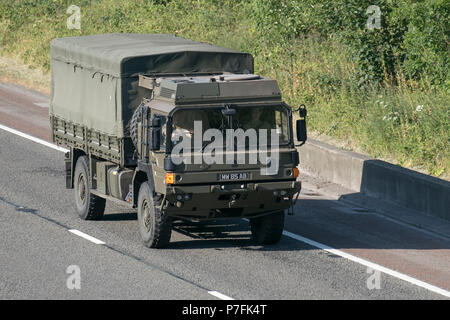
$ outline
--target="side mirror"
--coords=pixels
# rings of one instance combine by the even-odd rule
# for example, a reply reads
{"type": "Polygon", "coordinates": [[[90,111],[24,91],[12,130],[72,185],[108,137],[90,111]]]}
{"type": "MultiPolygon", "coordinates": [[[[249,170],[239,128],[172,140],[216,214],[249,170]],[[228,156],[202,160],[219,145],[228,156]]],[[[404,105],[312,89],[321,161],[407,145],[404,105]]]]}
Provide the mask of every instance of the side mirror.
{"type": "Polygon", "coordinates": [[[160,150],[161,144],[161,119],[158,117],[150,117],[148,125],[149,123],[147,134],[148,132],[147,141],[148,145],[148,149],[152,151],[160,150]]]}
{"type": "Polygon", "coordinates": [[[296,126],[297,140],[302,143],[299,146],[303,145],[306,142],[307,138],[306,118],[307,112],[306,107],[302,104],[298,110],[299,112],[300,119],[296,121],[296,126]]]}

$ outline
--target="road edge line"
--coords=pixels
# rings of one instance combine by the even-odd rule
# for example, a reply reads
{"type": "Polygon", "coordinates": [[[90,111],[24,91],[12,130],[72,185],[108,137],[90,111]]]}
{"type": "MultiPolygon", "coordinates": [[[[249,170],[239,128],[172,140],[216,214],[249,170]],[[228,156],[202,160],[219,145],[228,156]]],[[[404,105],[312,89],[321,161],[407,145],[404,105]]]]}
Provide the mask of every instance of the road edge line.
{"type": "Polygon", "coordinates": [[[370,268],[377,270],[394,277],[405,281],[433,292],[444,296],[450,298],[450,292],[446,290],[417,279],[407,275],[361,258],[337,249],[335,249],[329,246],[287,231],[283,231],[283,235],[284,235],[293,239],[300,241],[328,252],[334,254],[370,268]]]}
{"type": "Polygon", "coordinates": [[[69,150],[39,138],[35,137],[12,128],[0,124],[0,129],[12,133],[21,137],[32,141],[43,145],[61,152],[68,152],[69,150]]]}

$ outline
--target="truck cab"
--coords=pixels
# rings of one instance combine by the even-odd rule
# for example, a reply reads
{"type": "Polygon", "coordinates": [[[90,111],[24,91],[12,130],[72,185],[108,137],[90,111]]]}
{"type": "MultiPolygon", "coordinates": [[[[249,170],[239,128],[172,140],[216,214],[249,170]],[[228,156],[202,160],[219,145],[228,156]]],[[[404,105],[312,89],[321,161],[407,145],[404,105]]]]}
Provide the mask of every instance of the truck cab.
{"type": "MultiPolygon", "coordinates": [[[[297,181],[299,156],[294,144],[292,121],[292,109],[282,101],[280,92],[276,81],[251,74],[245,75],[227,74],[221,75],[164,77],[160,78],[141,75],[139,85],[153,92],[151,99],[146,100],[136,111],[136,148],[138,156],[138,166],[147,176],[151,176],[153,191],[161,201],[159,209],[172,218],[201,220],[199,219],[249,218],[255,239],[264,244],[278,242],[283,229],[284,211],[291,207],[301,187],[301,183],[297,181]]],[[[137,198],[138,209],[143,206],[137,198]]]]}

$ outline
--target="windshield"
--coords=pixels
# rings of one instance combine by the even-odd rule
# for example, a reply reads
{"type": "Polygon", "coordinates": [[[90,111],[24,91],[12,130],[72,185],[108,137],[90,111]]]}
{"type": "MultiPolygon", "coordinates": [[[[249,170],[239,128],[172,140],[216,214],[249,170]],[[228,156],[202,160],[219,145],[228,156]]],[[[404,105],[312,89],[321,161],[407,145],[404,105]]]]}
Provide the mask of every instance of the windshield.
{"type": "Polygon", "coordinates": [[[260,129],[264,129],[267,133],[267,144],[270,145],[272,129],[276,130],[279,137],[279,144],[282,145],[289,143],[290,137],[289,119],[287,109],[282,106],[275,106],[230,107],[234,113],[230,115],[224,115],[223,108],[193,109],[179,110],[174,113],[172,121],[172,141],[174,145],[178,142],[180,136],[185,136],[192,139],[194,135],[194,121],[200,121],[202,126],[202,137],[207,129],[218,129],[225,137],[226,129],[241,129],[245,131],[254,129],[259,140],[260,129]]]}

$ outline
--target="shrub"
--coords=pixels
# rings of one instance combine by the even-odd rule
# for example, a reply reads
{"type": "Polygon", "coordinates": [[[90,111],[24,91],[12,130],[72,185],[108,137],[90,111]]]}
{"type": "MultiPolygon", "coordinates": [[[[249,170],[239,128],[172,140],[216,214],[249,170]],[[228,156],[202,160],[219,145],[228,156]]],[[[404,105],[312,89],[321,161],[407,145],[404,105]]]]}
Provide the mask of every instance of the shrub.
{"type": "Polygon", "coordinates": [[[348,51],[354,58],[359,70],[359,77],[355,80],[360,84],[395,79],[399,73],[415,80],[425,77],[431,80],[433,84],[444,84],[448,77],[448,40],[449,36],[448,19],[450,12],[450,2],[443,0],[427,0],[423,1],[409,0],[375,0],[369,3],[364,0],[325,0],[319,1],[301,0],[253,0],[253,18],[255,27],[261,31],[261,35],[270,43],[277,41],[285,43],[297,38],[317,34],[324,38],[336,38],[346,43],[348,51]],[[367,10],[373,6],[379,7],[380,19],[379,28],[368,28],[368,23],[372,22],[376,11],[367,10]]]}

